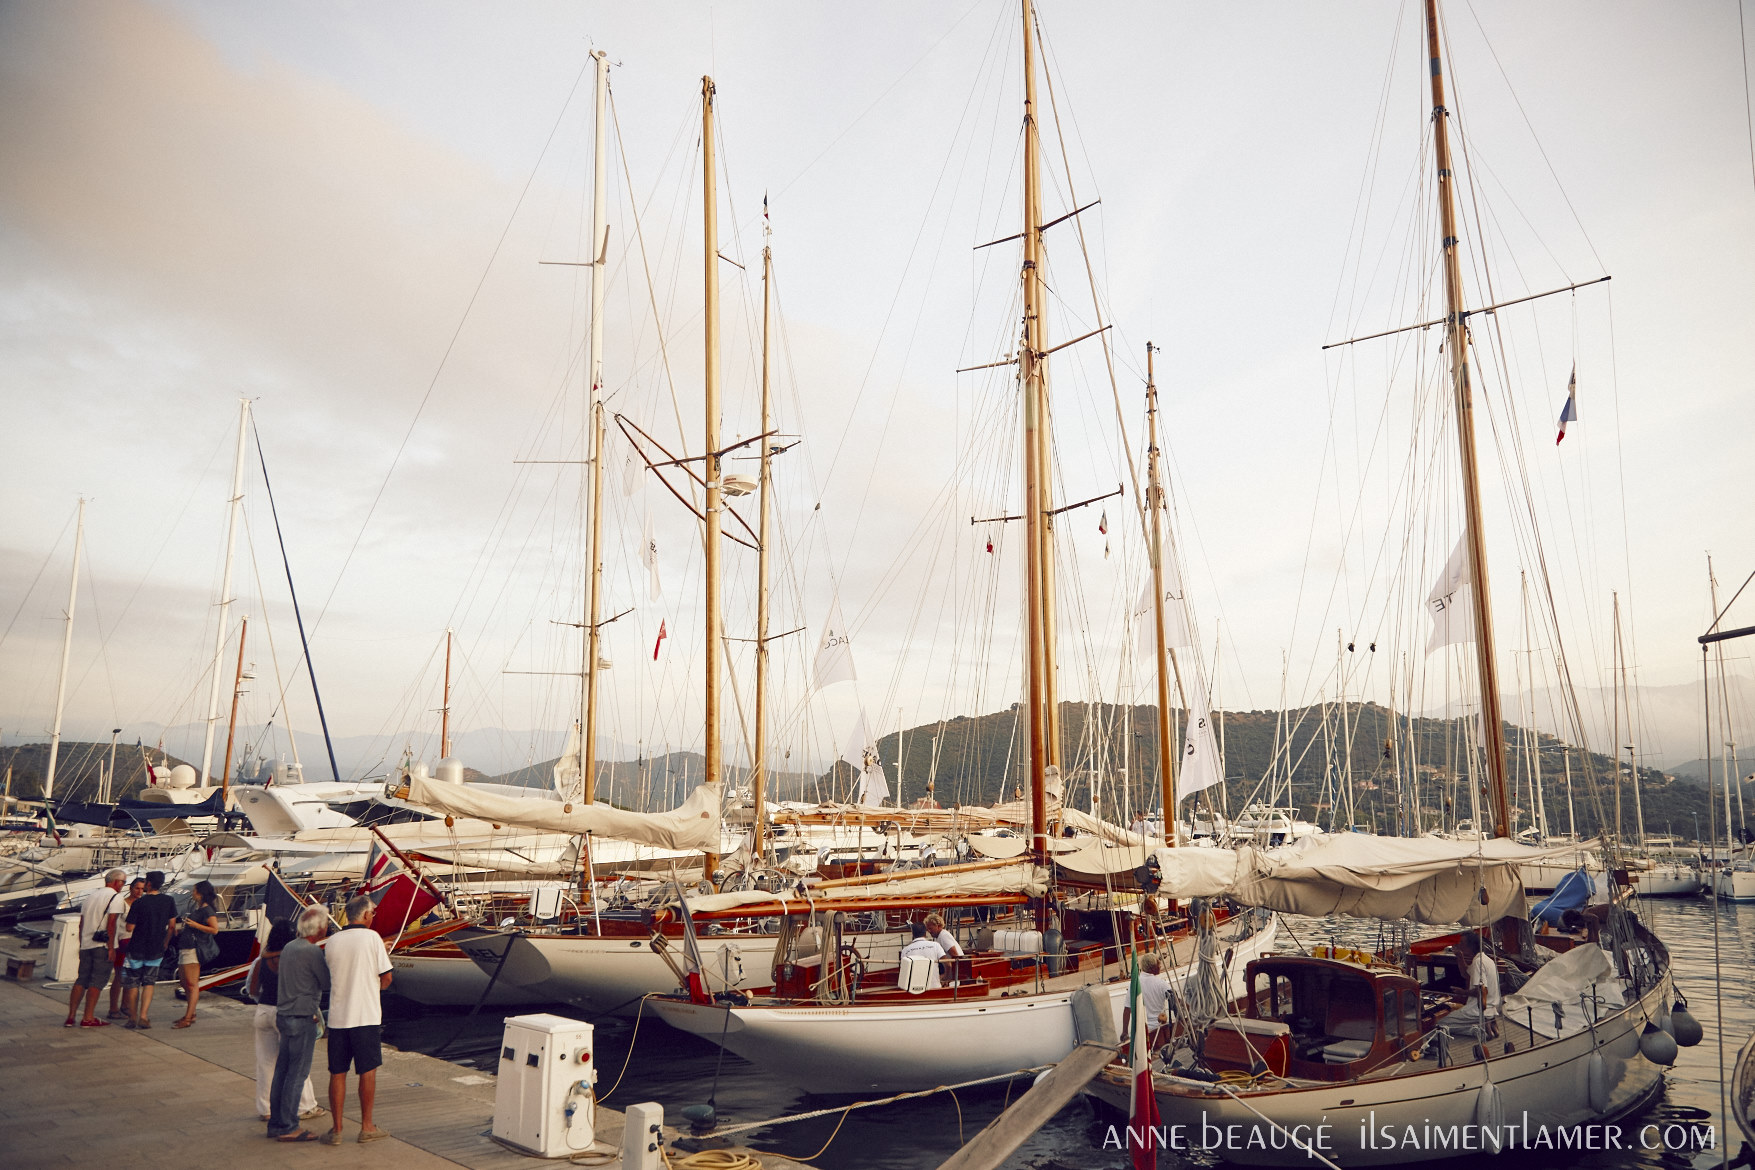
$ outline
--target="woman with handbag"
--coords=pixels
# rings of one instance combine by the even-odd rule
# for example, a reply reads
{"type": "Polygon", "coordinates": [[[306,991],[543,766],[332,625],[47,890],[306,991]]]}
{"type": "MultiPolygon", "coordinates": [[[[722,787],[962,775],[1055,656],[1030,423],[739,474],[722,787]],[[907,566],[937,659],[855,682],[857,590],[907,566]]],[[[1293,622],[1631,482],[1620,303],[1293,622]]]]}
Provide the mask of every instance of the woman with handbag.
{"type": "Polygon", "coordinates": [[[194,905],[187,915],[181,918],[181,929],[177,938],[178,962],[187,1002],[185,1015],[173,1024],[174,1028],[187,1028],[195,1022],[199,988],[200,965],[218,956],[217,935],[219,931],[218,917],[216,907],[217,891],[210,881],[202,880],[194,886],[194,905]]]}

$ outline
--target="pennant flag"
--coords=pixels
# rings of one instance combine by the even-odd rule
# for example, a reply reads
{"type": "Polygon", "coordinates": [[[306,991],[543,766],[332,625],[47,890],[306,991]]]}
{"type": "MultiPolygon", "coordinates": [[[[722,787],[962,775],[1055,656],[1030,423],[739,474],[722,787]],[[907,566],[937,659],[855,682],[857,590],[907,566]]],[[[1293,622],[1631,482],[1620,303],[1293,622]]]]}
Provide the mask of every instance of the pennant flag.
{"type": "Polygon", "coordinates": [[[642,560],[649,572],[649,595],[652,600],[658,600],[662,595],[656,543],[652,528],[651,514],[649,507],[643,516],[642,560]]]}
{"type": "Polygon", "coordinates": [[[815,687],[819,689],[844,681],[857,681],[851,652],[850,635],[842,619],[837,600],[831,604],[827,621],[813,662],[813,678],[815,687]]]}
{"type": "Polygon", "coordinates": [[[1433,624],[1426,651],[1428,655],[1442,646],[1475,641],[1475,636],[1469,568],[1465,534],[1458,542],[1427,598],[1427,605],[1433,624]]]}
{"type": "Polygon", "coordinates": [[[1098,530],[1100,534],[1107,535],[1108,531],[1107,524],[1107,514],[1105,509],[1102,513],[1099,521],[1098,530]]]}
{"type": "Polygon", "coordinates": [[[1556,446],[1565,438],[1568,424],[1577,421],[1576,400],[1576,366],[1574,365],[1569,382],[1567,398],[1559,418],[1556,446]]]}
{"type": "Polygon", "coordinates": [[[575,720],[570,726],[568,736],[563,750],[552,769],[552,780],[555,790],[562,801],[582,800],[583,792],[581,759],[583,747],[579,723],[575,720]]]}
{"type": "Polygon", "coordinates": [[[1131,1090],[1128,1115],[1127,1142],[1131,1152],[1131,1164],[1134,1170],[1157,1170],[1157,1135],[1162,1129],[1152,1079],[1147,1021],[1143,1018],[1139,961],[1135,956],[1129,994],[1131,1090]]]}
{"type": "Polygon", "coordinates": [[[638,492],[642,483],[642,473],[645,468],[644,461],[630,443],[624,462],[622,477],[622,488],[624,496],[632,496],[638,492]]]}
{"type": "Polygon", "coordinates": [[[767,192],[764,192],[763,203],[763,215],[764,225],[769,224],[769,204],[767,192]]]}
{"type": "Polygon", "coordinates": [[[668,635],[665,621],[661,619],[661,623],[655,644],[653,654],[653,661],[657,660],[662,643],[668,635]]]}
{"type": "MultiPolygon", "coordinates": [[[[1167,562],[1164,567],[1165,589],[1163,607],[1167,649],[1193,646],[1186,612],[1185,595],[1173,564],[1167,562]]],[[[1152,583],[1148,576],[1134,611],[1138,652],[1142,658],[1152,659],[1156,651],[1156,633],[1152,583]]]]}
{"type": "Polygon", "coordinates": [[[1104,555],[1105,559],[1109,559],[1110,555],[1110,542],[1105,540],[1104,555]]]}
{"type": "Polygon", "coordinates": [[[1176,780],[1176,796],[1179,801],[1223,782],[1223,770],[1208,704],[1203,700],[1200,706],[1191,713],[1192,718],[1186,732],[1184,748],[1176,780]]]}

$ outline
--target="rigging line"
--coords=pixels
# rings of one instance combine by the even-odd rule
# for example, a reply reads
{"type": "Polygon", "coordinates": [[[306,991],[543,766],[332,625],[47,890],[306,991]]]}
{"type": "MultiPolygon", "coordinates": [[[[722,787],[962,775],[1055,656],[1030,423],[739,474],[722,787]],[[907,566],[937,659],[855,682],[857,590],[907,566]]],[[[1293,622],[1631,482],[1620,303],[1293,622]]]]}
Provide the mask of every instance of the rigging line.
{"type": "Polygon", "coordinates": [[[251,426],[264,479],[264,487],[270,506],[297,625],[300,633],[302,652],[301,656],[311,681],[315,703],[334,780],[340,782],[342,777],[335,760],[334,749],[321,699],[313,662],[310,656],[308,640],[296,594],[287,553],[265,461],[265,454],[254,422],[255,414],[251,411],[251,426]]]}
{"type": "Polygon", "coordinates": [[[311,628],[312,633],[319,627],[364,536],[446,367],[529,192],[582,79],[593,62],[589,57],[578,73],[533,165],[469,298],[366,513],[311,628]]]}
{"type": "Polygon", "coordinates": [[[73,522],[73,514],[70,513],[28,588],[27,589],[4,632],[0,632],[0,646],[4,645],[6,639],[10,634],[33,592],[53,558],[55,553],[73,522]]]}
{"type": "Polygon", "coordinates": [[[1576,223],[1600,270],[1606,271],[1607,267],[1597,250],[1539,137],[1488,36],[1471,1],[1467,7],[1496,66],[1540,154],[1576,223]]]}
{"type": "MultiPolygon", "coordinates": [[[[609,92],[609,104],[617,140],[617,154],[622,160],[625,182],[630,195],[630,211],[634,221],[635,235],[640,253],[663,371],[675,414],[682,454],[688,456],[687,429],[684,425],[666,340],[657,302],[650,260],[647,252],[642,219],[637,208],[633,204],[633,182],[619,120],[619,112],[612,86],[609,92]]],[[[691,483],[690,492],[691,502],[696,492],[691,483]]],[[[656,198],[656,186],[650,198],[656,198]]]]}

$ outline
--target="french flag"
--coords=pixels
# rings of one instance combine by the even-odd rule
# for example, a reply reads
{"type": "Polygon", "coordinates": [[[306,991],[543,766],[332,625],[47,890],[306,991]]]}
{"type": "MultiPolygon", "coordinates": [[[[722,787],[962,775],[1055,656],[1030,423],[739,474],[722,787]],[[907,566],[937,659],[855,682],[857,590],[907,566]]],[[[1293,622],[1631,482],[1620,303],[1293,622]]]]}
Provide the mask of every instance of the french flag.
{"type": "Polygon", "coordinates": [[[1569,382],[1567,398],[1558,420],[1558,433],[1556,441],[1556,446],[1565,438],[1568,424],[1577,421],[1576,402],[1576,366],[1574,366],[1569,382]]]}
{"type": "Polygon", "coordinates": [[[1127,1133],[1127,1144],[1131,1152],[1132,1170],[1156,1170],[1162,1122],[1157,1106],[1151,1068],[1148,1021],[1143,1018],[1139,962],[1135,956],[1129,996],[1130,1039],[1129,1044],[1131,1086],[1127,1133]]]}

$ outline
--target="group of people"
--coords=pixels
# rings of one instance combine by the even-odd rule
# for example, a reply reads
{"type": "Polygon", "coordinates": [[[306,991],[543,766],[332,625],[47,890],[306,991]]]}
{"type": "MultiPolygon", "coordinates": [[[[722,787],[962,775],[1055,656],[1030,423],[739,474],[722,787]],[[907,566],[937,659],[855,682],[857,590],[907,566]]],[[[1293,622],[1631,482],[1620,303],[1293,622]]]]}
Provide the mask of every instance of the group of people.
{"type": "Polygon", "coordinates": [[[119,868],[106,872],[103,885],[82,900],[80,908],[78,973],[70,994],[66,1027],[104,1027],[121,1018],[129,1029],[149,1029],[152,998],[167,954],[174,951],[186,1000],[185,1013],[172,1027],[185,1028],[194,1024],[200,995],[199,976],[201,962],[217,955],[219,926],[216,889],[207,880],[195,884],[191,909],[181,912],[175,899],[163,892],[165,873],[155,870],[133,880],[125,893],[126,873],[119,868]],[[96,1006],[106,985],[111,989],[107,1019],[96,1018],[96,1006]]]}
{"type": "Polygon", "coordinates": [[[337,1146],[343,1139],[343,1109],[349,1070],[357,1074],[361,1124],[357,1142],[368,1143],[388,1136],[373,1123],[376,1071],[382,1062],[380,993],[391,984],[392,966],[383,940],[371,927],[375,908],[369,896],[359,895],[345,905],[346,926],[331,936],[331,915],[323,907],[308,907],[292,922],[275,923],[250,975],[249,988],[256,1001],[257,1104],[269,1139],[287,1143],[317,1142],[337,1146]],[[319,1031],[324,1022],[320,1003],[325,992],[329,997],[326,1039],[329,1076],[328,1103],[333,1125],[319,1137],[300,1123],[321,1116],[309,1078],[319,1031]]]}
{"type": "MultiPolygon", "coordinates": [[[[382,1062],[380,993],[390,985],[392,966],[383,939],[371,928],[375,904],[363,894],[346,903],[347,926],[330,937],[331,915],[322,907],[306,907],[294,921],[275,922],[249,976],[248,991],[256,1001],[257,1107],[269,1138],[284,1142],[341,1143],[347,1072],[356,1073],[362,1126],[356,1140],[365,1144],[387,1136],[373,1122],[376,1070],[382,1062]],[[322,1116],[309,1077],[327,994],[328,1103],[333,1125],[319,1137],[300,1123],[322,1116]]],[[[129,883],[125,871],[113,868],[104,875],[104,885],[81,901],[79,969],[70,997],[65,1027],[105,1027],[122,1018],[130,1029],[149,1029],[151,1000],[167,954],[174,954],[187,1001],[185,1013],[172,1027],[185,1028],[196,1023],[201,963],[217,956],[218,918],[216,889],[206,880],[194,885],[192,907],[185,913],[163,889],[166,875],[155,870],[129,883]],[[109,1018],[96,1018],[97,1003],[106,986],[111,988],[109,1018]]]]}

